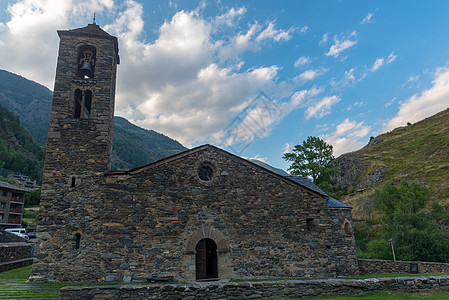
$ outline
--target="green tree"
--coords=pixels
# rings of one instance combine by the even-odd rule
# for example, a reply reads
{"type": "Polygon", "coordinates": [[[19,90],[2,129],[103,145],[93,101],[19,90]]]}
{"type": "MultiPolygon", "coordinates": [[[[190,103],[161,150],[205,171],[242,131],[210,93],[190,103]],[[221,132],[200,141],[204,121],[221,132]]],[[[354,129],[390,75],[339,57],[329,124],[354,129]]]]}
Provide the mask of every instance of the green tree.
{"type": "Polygon", "coordinates": [[[26,193],[25,196],[25,206],[27,207],[38,206],[40,202],[41,190],[42,189],[38,189],[38,190],[31,191],[26,193]]]}
{"type": "Polygon", "coordinates": [[[302,145],[295,145],[291,153],[284,154],[283,159],[292,163],[288,170],[291,175],[308,176],[312,178],[315,184],[320,184],[325,182],[329,182],[332,175],[335,174],[335,169],[330,166],[331,162],[334,160],[333,151],[333,146],[328,144],[323,140],[317,137],[309,136],[306,140],[302,142],[302,145]]]}
{"type": "Polygon", "coordinates": [[[449,262],[449,232],[448,234],[449,214],[441,206],[435,203],[429,208],[428,203],[430,196],[430,191],[424,186],[414,182],[402,182],[398,187],[388,183],[381,189],[375,192],[374,197],[374,205],[382,214],[381,222],[382,226],[382,238],[386,240],[393,238],[397,258],[400,260],[432,261],[449,262]]]}

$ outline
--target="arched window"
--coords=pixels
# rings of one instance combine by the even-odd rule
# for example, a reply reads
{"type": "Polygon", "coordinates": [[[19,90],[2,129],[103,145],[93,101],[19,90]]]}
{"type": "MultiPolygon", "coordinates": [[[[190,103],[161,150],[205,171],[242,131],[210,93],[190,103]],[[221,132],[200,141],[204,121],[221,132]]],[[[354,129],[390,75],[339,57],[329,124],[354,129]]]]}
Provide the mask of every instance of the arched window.
{"type": "Polygon", "coordinates": [[[80,47],[79,46],[78,55],[78,61],[77,76],[83,79],[92,78],[90,79],[94,78],[95,69],[96,61],[96,48],[90,45],[85,45],[80,47]]]}
{"type": "Polygon", "coordinates": [[[195,251],[196,249],[196,280],[218,279],[218,274],[217,251],[217,245],[212,239],[206,238],[199,241],[196,246],[195,251]]]}
{"type": "Polygon", "coordinates": [[[83,92],[81,90],[77,89],[74,96],[75,98],[75,109],[74,116],[75,118],[88,119],[90,115],[91,110],[92,98],[92,92],[88,90],[87,90],[83,92]]]}
{"type": "Polygon", "coordinates": [[[352,234],[352,230],[351,226],[349,222],[345,222],[344,229],[347,236],[351,236],[352,234]]]}

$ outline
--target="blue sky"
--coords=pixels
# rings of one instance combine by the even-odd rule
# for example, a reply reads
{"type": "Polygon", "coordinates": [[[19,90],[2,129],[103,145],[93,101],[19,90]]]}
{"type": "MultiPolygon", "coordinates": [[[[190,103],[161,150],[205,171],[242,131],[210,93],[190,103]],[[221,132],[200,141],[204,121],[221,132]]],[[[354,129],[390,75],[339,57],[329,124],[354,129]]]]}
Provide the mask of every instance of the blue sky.
{"type": "Polygon", "coordinates": [[[144,1],[130,0],[124,1],[102,0],[94,1],[28,0],[0,1],[0,67],[53,88],[58,42],[56,30],[83,27],[90,23],[95,11],[97,24],[119,38],[121,61],[118,71],[116,114],[142,127],[155,130],[178,140],[189,147],[210,143],[249,158],[257,157],[275,166],[287,169],[288,165],[282,158],[283,153],[309,136],[319,136],[334,146],[335,156],[364,147],[371,137],[432,115],[449,107],[449,1],[357,1],[353,0],[317,1],[144,1]]]}

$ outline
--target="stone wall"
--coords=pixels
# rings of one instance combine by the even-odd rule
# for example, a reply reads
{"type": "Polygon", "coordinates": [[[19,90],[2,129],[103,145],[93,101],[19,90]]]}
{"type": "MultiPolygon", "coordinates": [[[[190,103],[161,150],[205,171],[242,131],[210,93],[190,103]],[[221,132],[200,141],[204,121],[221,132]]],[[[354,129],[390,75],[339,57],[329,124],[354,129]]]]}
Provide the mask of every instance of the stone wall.
{"type": "Polygon", "coordinates": [[[416,270],[418,271],[415,273],[449,273],[449,263],[423,262],[400,261],[378,260],[358,259],[358,264],[361,275],[366,274],[376,274],[399,273],[410,273],[416,270]]]}
{"type": "Polygon", "coordinates": [[[358,295],[382,291],[414,292],[430,290],[449,290],[449,276],[431,276],[427,277],[413,277],[366,279],[359,280],[339,279],[317,280],[298,280],[267,282],[226,283],[183,285],[176,285],[170,284],[162,285],[158,284],[154,285],[113,286],[65,287],[60,290],[60,299],[66,300],[91,299],[148,299],[169,300],[182,299],[186,300],[203,299],[256,299],[264,297],[286,297],[295,298],[321,296],[346,295],[358,295]]]}
{"type": "Polygon", "coordinates": [[[26,242],[11,242],[7,243],[0,243],[0,272],[28,265],[31,265],[33,260],[32,255],[32,250],[35,244],[26,242]]]}

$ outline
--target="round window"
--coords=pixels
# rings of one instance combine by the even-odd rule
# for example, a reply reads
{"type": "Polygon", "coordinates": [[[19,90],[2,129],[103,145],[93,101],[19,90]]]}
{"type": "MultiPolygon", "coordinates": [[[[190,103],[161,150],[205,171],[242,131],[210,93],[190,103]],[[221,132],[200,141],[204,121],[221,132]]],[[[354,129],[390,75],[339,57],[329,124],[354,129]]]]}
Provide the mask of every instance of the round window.
{"type": "Polygon", "coordinates": [[[210,167],[212,166],[204,165],[199,168],[198,173],[199,178],[204,181],[209,181],[212,179],[213,175],[213,169],[210,167]]]}

